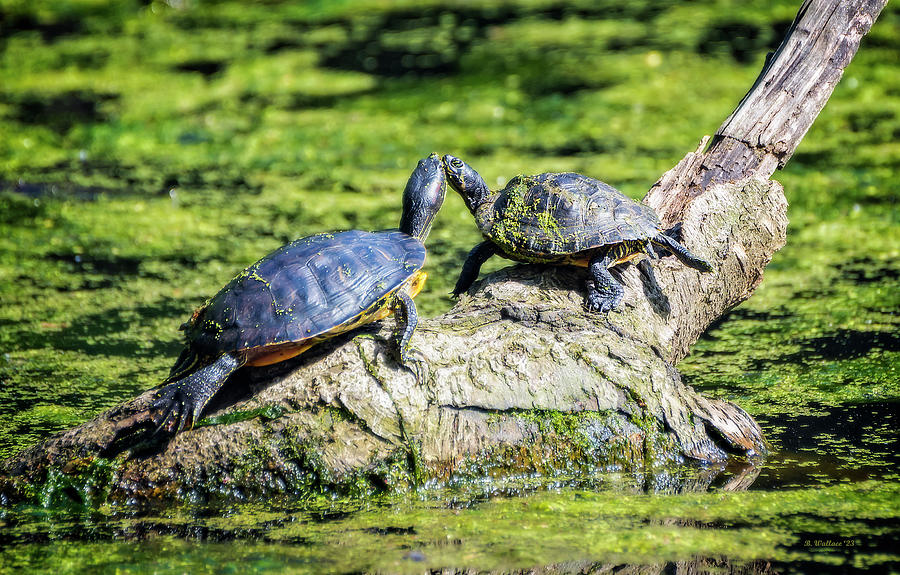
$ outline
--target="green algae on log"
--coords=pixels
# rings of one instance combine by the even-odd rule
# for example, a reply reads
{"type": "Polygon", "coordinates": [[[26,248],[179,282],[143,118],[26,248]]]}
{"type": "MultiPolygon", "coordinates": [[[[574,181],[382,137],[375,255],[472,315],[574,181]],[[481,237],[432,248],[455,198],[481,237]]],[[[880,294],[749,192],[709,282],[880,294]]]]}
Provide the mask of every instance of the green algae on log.
{"type": "Polygon", "coordinates": [[[181,434],[164,444],[110,451],[114,423],[148,407],[151,392],[3,462],[0,492],[7,501],[30,498],[55,486],[93,505],[99,492],[104,499],[123,500],[263,496],[274,493],[361,493],[476,473],[553,471],[583,467],[645,470],[688,459],[712,462],[764,453],[765,445],[759,428],[746,412],[731,403],[706,399],[682,384],[675,365],[711,322],[753,293],[770,258],[785,241],[786,205],[780,185],[767,179],[791,154],[825,102],[884,2],[806,2],[780,51],[768,63],[754,87],[704,152],[705,142],[656,184],[646,199],[666,222],[682,221],[686,247],[716,263],[715,273],[704,275],[666,259],[627,267],[619,273],[626,290],[623,308],[604,317],[584,314],[581,294],[572,291],[584,273],[567,268],[515,267],[491,275],[445,315],[422,321],[414,342],[431,367],[421,383],[397,365],[386,345],[391,327],[328,343],[289,364],[235,376],[229,387],[254,391],[252,396],[214,410],[213,417],[235,412],[238,416],[181,434]],[[775,101],[780,113],[768,119],[764,133],[756,133],[755,117],[767,114],[775,101]],[[799,37],[815,50],[794,49],[799,37]],[[817,87],[814,91],[794,89],[799,82],[817,87]],[[275,415],[246,419],[239,414],[275,415]]]}

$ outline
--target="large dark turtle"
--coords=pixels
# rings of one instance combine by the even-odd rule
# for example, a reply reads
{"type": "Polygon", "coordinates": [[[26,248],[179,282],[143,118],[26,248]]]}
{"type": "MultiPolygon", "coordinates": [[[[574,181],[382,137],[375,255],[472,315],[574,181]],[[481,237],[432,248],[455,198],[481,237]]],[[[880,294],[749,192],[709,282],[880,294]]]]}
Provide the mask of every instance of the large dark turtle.
{"type": "Polygon", "coordinates": [[[443,161],[449,185],[462,195],[485,239],[469,252],[453,292],[456,296],[467,290],[477,277],[482,264],[494,254],[521,262],[577,265],[589,268],[588,292],[585,304],[589,310],[604,313],[616,308],[625,290],[610,274],[609,268],[630,260],[643,252],[655,257],[654,244],[673,254],[687,266],[703,271],[712,271],[710,264],[690,252],[673,237],[680,226],[664,231],[653,208],[632,200],[614,188],[598,180],[575,173],[545,173],[533,176],[515,176],[503,190],[492,192],[478,173],[461,159],[445,154],[443,161]]]}
{"type": "Polygon", "coordinates": [[[232,372],[244,365],[263,366],[294,357],[319,342],[399,311],[397,340],[400,362],[409,366],[410,358],[409,342],[418,321],[413,299],[422,288],[427,274],[422,269],[426,256],[424,241],[445,196],[445,176],[437,153],[419,162],[404,191],[400,229],[372,232],[354,230],[314,235],[288,243],[245,269],[196,311],[183,326],[187,344],[151,406],[151,418],[158,429],[177,432],[193,425],[212,396],[219,390],[232,372]]]}

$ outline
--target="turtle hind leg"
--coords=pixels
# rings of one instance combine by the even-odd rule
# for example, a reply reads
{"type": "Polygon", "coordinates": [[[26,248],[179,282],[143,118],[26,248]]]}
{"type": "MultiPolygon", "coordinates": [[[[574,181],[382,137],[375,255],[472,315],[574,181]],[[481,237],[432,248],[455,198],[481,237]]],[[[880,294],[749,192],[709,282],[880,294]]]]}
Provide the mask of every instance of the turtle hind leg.
{"type": "Polygon", "coordinates": [[[650,239],[652,244],[660,246],[677,257],[681,262],[690,267],[705,272],[710,272],[714,269],[711,264],[694,254],[672,237],[672,234],[680,234],[681,227],[679,223],[676,226],[650,239]]]}
{"type": "Polygon", "coordinates": [[[468,255],[465,261],[455,286],[451,295],[458,296],[469,289],[479,275],[480,269],[484,262],[497,252],[496,246],[491,241],[484,241],[473,248],[468,255]]]}
{"type": "Polygon", "coordinates": [[[232,373],[246,363],[246,358],[241,355],[226,354],[219,357],[214,362],[199,369],[187,376],[163,387],[156,393],[155,400],[150,407],[151,417],[156,427],[156,431],[175,434],[186,428],[192,428],[205,406],[232,373]]]}
{"type": "Polygon", "coordinates": [[[607,252],[593,256],[589,264],[589,279],[587,283],[587,296],[584,304],[588,310],[602,313],[606,313],[617,307],[624,295],[624,287],[614,279],[608,268],[615,259],[607,252]]]}

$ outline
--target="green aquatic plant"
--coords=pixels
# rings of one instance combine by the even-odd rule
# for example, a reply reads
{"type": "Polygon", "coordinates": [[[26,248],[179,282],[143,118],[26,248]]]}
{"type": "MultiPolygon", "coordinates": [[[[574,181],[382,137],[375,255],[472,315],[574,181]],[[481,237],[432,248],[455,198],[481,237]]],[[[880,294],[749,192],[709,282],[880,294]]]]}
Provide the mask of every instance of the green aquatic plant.
{"type": "MultiPolygon", "coordinates": [[[[636,198],[729,114],[795,14],[798,2],[560,2],[533,0],[472,3],[355,1],[290,3],[0,0],[0,412],[0,456],[9,456],[161,382],[182,346],[177,326],[234,274],[285,242],[323,230],[389,228],[397,221],[403,184],[417,158],[435,150],[474,159],[493,190],[517,173],[576,171],[602,179],[636,198]]],[[[621,493],[624,485],[641,492],[647,484],[604,474],[615,493],[560,492],[506,499],[488,488],[479,507],[453,495],[419,509],[373,507],[359,515],[360,501],[326,511],[331,491],[309,499],[313,512],[217,510],[202,517],[174,511],[161,518],[93,517],[0,514],[13,545],[0,546],[0,567],[27,573],[95,568],[111,572],[204,570],[212,563],[264,572],[343,570],[409,571],[462,565],[484,570],[526,568],[576,557],[604,562],[689,560],[698,554],[827,568],[884,570],[898,561],[885,542],[896,538],[896,429],[900,237],[897,198],[900,120],[896,34],[900,13],[888,5],[787,168],[778,174],[790,203],[788,244],[775,256],[756,295],[711,328],[678,369],[703,393],[737,402],[761,421],[776,449],[757,480],[758,492],[653,496],[621,493]],[[804,540],[854,542],[838,549],[804,544],[804,540]],[[220,539],[247,536],[240,546],[216,541],[220,539]]],[[[427,289],[416,300],[426,316],[444,312],[459,264],[480,236],[460,198],[449,197],[430,234],[427,289]]],[[[366,494],[416,485],[413,442],[370,477],[346,478],[346,493],[366,494]]],[[[52,475],[42,498],[51,505],[97,503],[109,466],[86,464],[77,482],[52,475]]],[[[517,414],[572,437],[572,450],[595,446],[578,417],[565,414],[517,414]]],[[[290,481],[316,491],[314,446],[283,446],[284,453],[311,464],[290,481]]],[[[265,482],[265,454],[248,454],[246,475],[265,482]]],[[[540,451],[509,454],[542,462],[540,451]]],[[[484,271],[509,264],[496,259],[484,271]]]]}

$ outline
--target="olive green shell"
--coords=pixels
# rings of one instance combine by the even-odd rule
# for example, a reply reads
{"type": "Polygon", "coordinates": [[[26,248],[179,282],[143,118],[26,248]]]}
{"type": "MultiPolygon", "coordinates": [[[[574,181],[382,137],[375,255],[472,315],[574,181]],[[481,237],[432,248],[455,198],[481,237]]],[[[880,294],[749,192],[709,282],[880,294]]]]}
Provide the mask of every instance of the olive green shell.
{"type": "Polygon", "coordinates": [[[543,256],[570,254],[626,241],[646,241],[660,233],[660,223],[653,209],[633,200],[614,188],[598,180],[575,173],[545,173],[534,176],[516,176],[493,198],[480,206],[476,218],[483,234],[508,253],[539,259],[543,256]]]}

